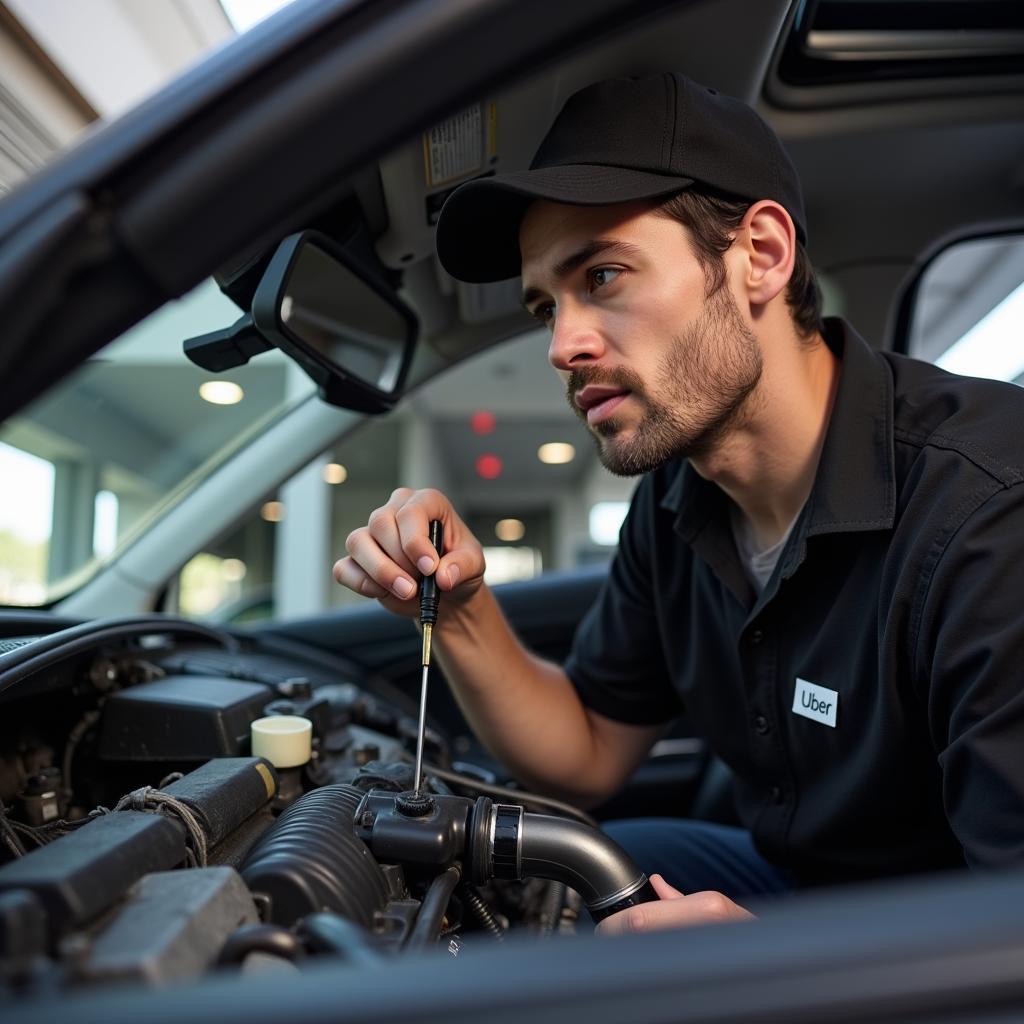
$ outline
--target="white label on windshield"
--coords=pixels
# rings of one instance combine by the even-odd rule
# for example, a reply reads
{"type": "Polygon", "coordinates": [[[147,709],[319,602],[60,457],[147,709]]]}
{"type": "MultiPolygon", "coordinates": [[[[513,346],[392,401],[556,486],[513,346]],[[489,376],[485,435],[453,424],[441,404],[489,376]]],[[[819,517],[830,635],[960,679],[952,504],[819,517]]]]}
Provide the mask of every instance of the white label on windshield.
{"type": "Polygon", "coordinates": [[[836,729],[837,720],[838,692],[797,678],[792,709],[794,713],[836,729]]]}
{"type": "Polygon", "coordinates": [[[424,154],[428,187],[435,187],[478,172],[482,170],[484,157],[484,129],[481,104],[476,105],[438,124],[424,134],[424,154]]]}

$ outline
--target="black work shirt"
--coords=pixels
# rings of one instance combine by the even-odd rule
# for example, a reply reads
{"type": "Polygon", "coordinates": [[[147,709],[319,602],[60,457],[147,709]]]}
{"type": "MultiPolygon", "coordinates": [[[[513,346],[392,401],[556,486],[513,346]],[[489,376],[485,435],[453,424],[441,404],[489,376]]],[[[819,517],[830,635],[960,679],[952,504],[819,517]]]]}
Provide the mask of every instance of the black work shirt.
{"type": "Polygon", "coordinates": [[[995,866],[1024,861],[1024,447],[1016,432],[1024,422],[1024,391],[1012,385],[951,375],[927,363],[873,350],[841,321],[827,321],[826,341],[841,359],[841,377],[812,492],[763,592],[756,596],[740,565],[731,533],[727,495],[683,462],[668,463],[643,479],[634,498],[604,590],[580,628],[566,670],[587,706],[612,719],[639,724],[667,721],[683,710],[735,774],[738,811],[762,854],[808,885],[964,865],[995,866]]]}

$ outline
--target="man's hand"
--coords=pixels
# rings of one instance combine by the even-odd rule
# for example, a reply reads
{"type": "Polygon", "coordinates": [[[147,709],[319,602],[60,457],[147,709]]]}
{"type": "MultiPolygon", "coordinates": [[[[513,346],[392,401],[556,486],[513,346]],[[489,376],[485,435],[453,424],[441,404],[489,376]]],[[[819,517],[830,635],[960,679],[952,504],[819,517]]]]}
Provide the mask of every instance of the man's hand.
{"type": "Polygon", "coordinates": [[[752,914],[719,892],[707,891],[685,895],[670,885],[659,874],[653,874],[650,879],[660,901],[634,906],[608,917],[597,926],[597,933],[604,935],[616,935],[731,921],[755,920],[752,914]]]}
{"type": "Polygon", "coordinates": [[[418,616],[417,585],[422,576],[435,573],[439,589],[457,600],[465,600],[480,588],[485,567],[481,545],[456,513],[447,498],[438,491],[400,488],[394,491],[386,505],[373,511],[366,526],[353,531],[346,540],[348,555],[335,564],[333,572],[337,582],[364,596],[379,599],[390,611],[410,617],[418,616]],[[444,555],[440,560],[429,539],[429,522],[436,519],[443,523],[444,555]]]}

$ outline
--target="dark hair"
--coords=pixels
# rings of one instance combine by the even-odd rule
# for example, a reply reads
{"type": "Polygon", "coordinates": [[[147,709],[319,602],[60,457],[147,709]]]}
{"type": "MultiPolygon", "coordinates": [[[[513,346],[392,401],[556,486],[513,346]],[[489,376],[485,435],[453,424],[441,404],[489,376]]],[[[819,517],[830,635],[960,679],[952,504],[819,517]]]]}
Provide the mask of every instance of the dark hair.
{"type": "MultiPolygon", "coordinates": [[[[676,194],[660,205],[660,212],[686,226],[692,235],[696,256],[707,277],[709,297],[724,286],[726,281],[724,254],[731,246],[735,232],[751,204],[696,189],[686,189],[676,194]]],[[[786,299],[795,326],[801,337],[806,339],[822,329],[821,298],[814,272],[803,244],[797,241],[793,271],[786,290],[786,299]]]]}

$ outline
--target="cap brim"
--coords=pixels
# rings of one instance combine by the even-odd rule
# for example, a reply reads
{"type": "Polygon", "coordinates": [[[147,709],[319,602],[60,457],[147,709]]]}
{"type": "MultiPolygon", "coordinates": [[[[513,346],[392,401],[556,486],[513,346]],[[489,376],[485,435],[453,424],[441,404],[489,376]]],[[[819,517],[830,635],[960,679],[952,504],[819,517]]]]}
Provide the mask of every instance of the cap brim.
{"type": "Polygon", "coordinates": [[[597,165],[561,165],[479,179],[469,182],[455,190],[443,206],[436,229],[436,246],[441,265],[456,279],[473,283],[491,282],[516,277],[520,272],[519,226],[526,209],[533,201],[540,199],[575,205],[606,205],[672,194],[693,184],[692,178],[597,165]]]}

